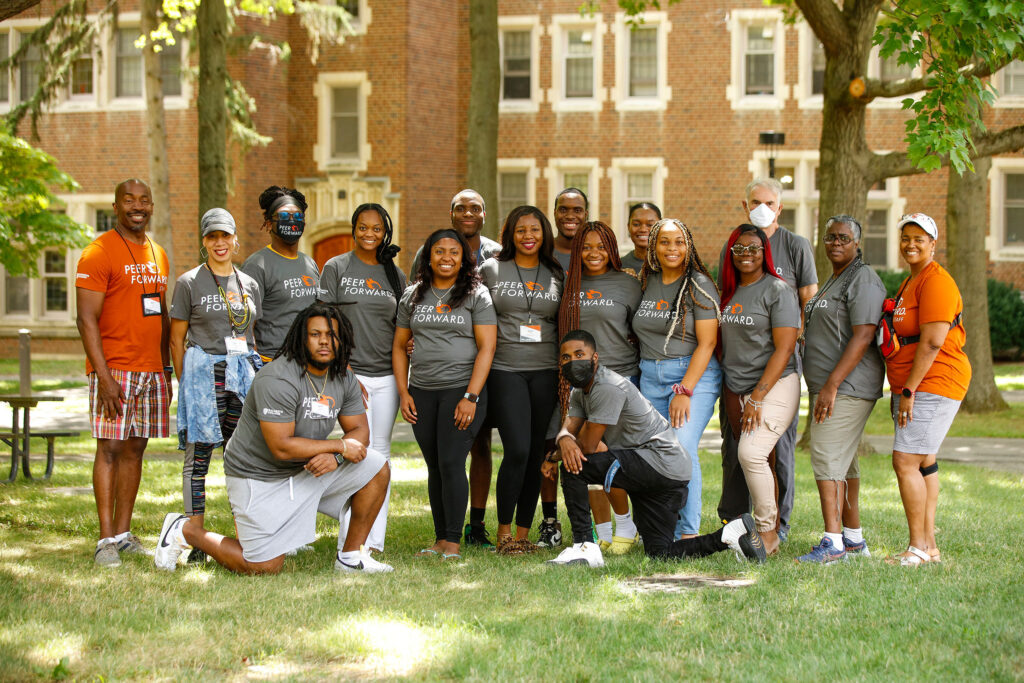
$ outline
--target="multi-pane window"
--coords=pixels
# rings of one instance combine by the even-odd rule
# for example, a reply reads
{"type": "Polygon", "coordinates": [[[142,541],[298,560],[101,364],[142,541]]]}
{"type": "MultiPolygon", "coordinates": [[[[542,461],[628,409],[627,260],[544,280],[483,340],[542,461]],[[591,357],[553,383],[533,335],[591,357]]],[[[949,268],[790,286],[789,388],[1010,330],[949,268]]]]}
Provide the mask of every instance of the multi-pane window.
{"type": "Polygon", "coordinates": [[[1001,94],[1006,95],[1011,95],[1024,96],[1024,60],[1015,60],[1007,65],[1003,71],[1003,78],[1001,94]]]}
{"type": "Polygon", "coordinates": [[[527,181],[528,175],[526,171],[499,172],[498,179],[499,209],[501,222],[509,213],[514,208],[528,203],[528,194],[527,181]]]}
{"type": "Polygon", "coordinates": [[[91,56],[84,56],[75,60],[70,67],[69,90],[70,97],[81,96],[93,95],[93,60],[91,56]]]}
{"type": "Polygon", "coordinates": [[[863,231],[861,245],[865,261],[878,267],[886,267],[888,257],[888,211],[884,209],[867,210],[865,222],[862,226],[863,231]]]}
{"type": "Polygon", "coordinates": [[[502,99],[508,100],[517,99],[531,99],[531,32],[527,30],[519,31],[503,31],[502,38],[502,99]]]}
{"type": "Polygon", "coordinates": [[[658,65],[657,61],[658,31],[656,27],[634,28],[630,33],[629,74],[629,96],[634,97],[652,97],[658,95],[658,65]]]}
{"type": "Polygon", "coordinates": [[[331,158],[346,158],[357,157],[359,153],[359,122],[358,87],[335,87],[331,89],[332,102],[331,123],[331,158]]]}
{"type": "Polygon", "coordinates": [[[650,202],[654,203],[656,199],[654,195],[654,176],[652,171],[626,171],[626,178],[625,215],[628,215],[628,208],[633,205],[639,202],[650,202]]]}
{"type": "MultiPolygon", "coordinates": [[[[9,102],[9,85],[10,79],[8,69],[0,69],[0,102],[9,102]]],[[[4,32],[0,32],[0,60],[6,59],[9,55],[9,34],[4,32]]]]}
{"type": "Polygon", "coordinates": [[[565,71],[565,98],[592,98],[594,94],[594,65],[593,32],[588,29],[571,29],[566,32],[565,71]]]}
{"type": "Polygon", "coordinates": [[[1024,246],[1024,172],[1005,173],[1004,224],[1005,234],[1003,242],[1004,245],[1017,247],[1024,246]]]}
{"type": "Polygon", "coordinates": [[[30,281],[28,277],[23,275],[19,276],[13,276],[5,271],[4,293],[5,313],[9,315],[28,315],[30,312],[30,281]]]}
{"type": "Polygon", "coordinates": [[[110,209],[96,209],[95,227],[97,233],[105,232],[116,227],[116,215],[114,211],[110,209]]]}
{"type": "Polygon", "coordinates": [[[755,24],[747,26],[744,61],[745,77],[745,95],[773,95],[775,90],[774,79],[775,44],[774,37],[775,25],[764,25],[755,24]]]}
{"type": "Polygon", "coordinates": [[[139,35],[138,29],[119,29],[116,36],[115,47],[115,92],[117,97],[141,97],[143,93],[143,64],[142,51],[134,44],[139,35]]]}
{"type": "Polygon", "coordinates": [[[181,42],[179,38],[174,45],[164,45],[159,55],[160,60],[162,83],[162,96],[180,96],[182,92],[181,65],[181,42]]]}
{"type": "Polygon", "coordinates": [[[359,0],[336,0],[336,4],[347,11],[353,19],[359,19],[359,0]]]}
{"type": "MultiPolygon", "coordinates": [[[[38,89],[40,76],[41,62],[41,57],[39,48],[35,45],[31,45],[24,54],[20,63],[19,70],[19,76],[20,84],[19,93],[21,101],[26,101],[32,97],[38,89]]],[[[22,36],[22,41],[27,40],[27,34],[22,36]]]]}
{"type": "Polygon", "coordinates": [[[66,252],[52,249],[44,251],[43,266],[41,276],[43,283],[43,313],[67,312],[68,308],[68,280],[66,252]]]}
{"type": "Polygon", "coordinates": [[[563,187],[567,188],[572,187],[582,190],[585,194],[590,195],[589,184],[590,175],[588,171],[571,171],[563,173],[563,187]]]}
{"type": "Polygon", "coordinates": [[[826,58],[822,43],[815,38],[812,38],[811,61],[811,95],[822,95],[824,91],[824,85],[826,58]]]}
{"type": "Polygon", "coordinates": [[[909,65],[899,65],[897,59],[898,55],[894,54],[887,58],[879,60],[879,76],[882,81],[904,79],[912,76],[913,72],[913,67],[909,65]]]}

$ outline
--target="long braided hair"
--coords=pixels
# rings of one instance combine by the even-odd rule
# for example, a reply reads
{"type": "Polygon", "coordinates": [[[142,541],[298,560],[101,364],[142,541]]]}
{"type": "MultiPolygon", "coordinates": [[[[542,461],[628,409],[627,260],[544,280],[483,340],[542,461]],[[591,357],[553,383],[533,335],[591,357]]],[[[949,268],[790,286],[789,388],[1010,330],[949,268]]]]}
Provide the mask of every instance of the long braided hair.
{"type": "Polygon", "coordinates": [[[719,293],[717,288],[697,250],[690,230],[683,222],[676,219],[669,218],[660,220],[651,229],[645,261],[640,272],[641,287],[646,290],[649,277],[658,273],[662,270],[656,251],[658,237],[664,228],[674,226],[680,230],[684,239],[686,253],[683,262],[683,275],[680,279],[670,312],[671,324],[664,341],[663,350],[667,354],[668,345],[676,328],[680,327],[680,340],[686,337],[686,312],[691,303],[705,310],[714,310],[719,324],[721,320],[721,313],[712,294],[704,290],[694,277],[695,273],[701,273],[711,281],[715,294],[719,293]],[[710,305],[706,305],[697,299],[698,291],[710,305]]]}
{"type": "Polygon", "coordinates": [[[311,358],[307,343],[307,323],[311,318],[320,317],[327,319],[336,348],[335,358],[328,367],[328,377],[333,380],[345,375],[352,351],[355,347],[353,328],[349,320],[341,311],[341,306],[320,302],[316,302],[299,312],[288,331],[286,337],[274,358],[284,357],[297,363],[304,368],[310,364],[311,358]],[[335,331],[333,323],[338,323],[335,331]]]}
{"type": "Polygon", "coordinates": [[[475,289],[480,282],[480,277],[477,273],[474,254],[465,237],[458,231],[451,228],[445,228],[434,231],[427,239],[424,244],[422,253],[414,279],[416,286],[412,300],[413,305],[419,304],[433,285],[434,275],[430,262],[431,250],[435,243],[446,238],[454,239],[460,244],[462,251],[459,269],[456,280],[452,288],[452,295],[448,305],[453,309],[457,308],[475,289]]]}
{"type": "Polygon", "coordinates": [[[401,282],[394,259],[402,248],[392,244],[394,232],[392,219],[384,207],[376,203],[364,203],[356,207],[351,218],[352,231],[353,239],[355,236],[356,224],[361,214],[368,211],[374,211],[378,213],[384,226],[384,233],[383,238],[376,250],[376,259],[384,268],[386,277],[395,295],[396,302],[400,300],[402,296],[401,282]]]}
{"type": "MultiPolygon", "coordinates": [[[[591,232],[598,234],[609,256],[608,269],[614,271],[623,272],[615,234],[607,224],[599,221],[585,222],[576,234],[572,241],[570,264],[563,289],[558,318],[558,329],[560,338],[572,330],[580,329],[580,300],[582,276],[582,257],[583,245],[586,235],[591,232]]],[[[564,420],[568,407],[568,400],[571,388],[567,381],[560,376],[558,390],[558,395],[561,407],[561,419],[564,420]]]]}

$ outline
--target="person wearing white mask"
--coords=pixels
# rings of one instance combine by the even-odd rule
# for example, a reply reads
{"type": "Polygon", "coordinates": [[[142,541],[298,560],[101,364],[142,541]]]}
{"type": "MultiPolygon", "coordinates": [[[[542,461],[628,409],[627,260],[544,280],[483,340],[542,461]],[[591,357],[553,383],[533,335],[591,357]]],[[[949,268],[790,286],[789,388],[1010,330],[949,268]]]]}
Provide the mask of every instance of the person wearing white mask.
{"type": "MultiPolygon", "coordinates": [[[[814,260],[814,251],[809,241],[779,225],[779,218],[783,208],[781,183],[773,178],[760,177],[753,180],[746,186],[743,209],[751,224],[762,229],[767,236],[776,273],[797,291],[802,312],[806,303],[818,292],[818,281],[814,260]]],[[[778,482],[779,540],[784,542],[788,538],[789,520],[793,508],[794,486],[795,450],[798,434],[799,410],[788,429],[779,439],[776,446],[776,475],[778,482]]],[[[729,429],[723,429],[723,489],[718,508],[718,516],[723,520],[731,520],[748,510],[749,498],[746,483],[737,456],[737,443],[729,429]]],[[[719,263],[719,288],[726,249],[723,245],[719,263]]]]}

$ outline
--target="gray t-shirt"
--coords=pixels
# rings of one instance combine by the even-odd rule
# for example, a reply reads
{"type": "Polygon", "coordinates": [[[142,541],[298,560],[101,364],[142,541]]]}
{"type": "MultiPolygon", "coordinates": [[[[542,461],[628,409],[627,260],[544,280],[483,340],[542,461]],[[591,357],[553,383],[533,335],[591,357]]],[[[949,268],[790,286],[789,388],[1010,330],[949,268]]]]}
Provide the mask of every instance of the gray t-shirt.
{"type": "Polygon", "coordinates": [[[252,254],[244,263],[242,270],[256,281],[263,295],[263,314],[255,329],[255,337],[259,353],[266,357],[273,357],[281,346],[294,319],[299,312],[315,302],[320,294],[319,283],[319,271],[313,259],[301,251],[295,259],[282,256],[268,246],[252,254]]]}
{"type": "MultiPolygon", "coordinates": [[[[861,266],[853,273],[841,273],[838,279],[831,277],[816,296],[806,306],[804,316],[805,321],[803,357],[804,377],[811,393],[819,393],[842,355],[856,325],[876,325],[880,319],[886,291],[877,273],[870,266],[861,266]],[[849,286],[843,294],[842,289],[848,275],[849,286]]],[[[839,386],[838,393],[862,399],[875,400],[881,397],[885,367],[876,344],[871,343],[860,361],[839,386]]]]}
{"type": "MultiPolygon", "coordinates": [[[[759,281],[747,286],[739,286],[722,315],[721,333],[724,352],[722,365],[726,386],[735,394],[748,394],[754,389],[775,349],[772,334],[772,328],[790,327],[800,329],[800,312],[796,291],[779,278],[765,274],[759,281]]],[[[788,360],[781,377],[785,377],[797,371],[795,353],[788,360]]]]}
{"type": "Polygon", "coordinates": [[[607,426],[602,439],[609,449],[633,450],[659,473],[674,481],[689,481],[691,476],[691,457],[679,443],[668,421],[657,412],[651,404],[630,381],[599,364],[594,381],[588,394],[576,387],[571,391],[568,417],[582,418],[589,422],[607,426]]]}
{"type": "Polygon", "coordinates": [[[187,340],[190,345],[197,346],[208,354],[223,355],[227,353],[225,337],[230,336],[237,337],[244,336],[250,351],[254,346],[254,327],[262,312],[261,303],[262,298],[259,286],[251,277],[237,270],[231,276],[218,278],[232,308],[234,319],[240,322],[245,315],[245,308],[249,309],[249,318],[244,327],[234,326],[228,316],[228,312],[213,275],[206,265],[201,265],[181,275],[175,285],[170,313],[170,318],[189,321],[187,340]]]}
{"type": "Polygon", "coordinates": [[[349,369],[343,377],[332,380],[306,373],[305,369],[294,361],[281,357],[267,364],[256,375],[244,403],[237,427],[224,449],[224,469],[225,475],[267,481],[274,481],[294,476],[302,471],[305,461],[279,461],[274,457],[265,441],[260,422],[294,423],[294,436],[317,440],[326,440],[338,422],[338,417],[364,414],[361,391],[354,374],[349,369]],[[322,415],[314,407],[320,390],[326,405],[322,415]]]}
{"type": "Polygon", "coordinates": [[[672,323],[672,307],[675,302],[682,277],[667,285],[663,284],[661,273],[652,273],[647,282],[639,308],[632,320],[632,328],[640,343],[640,357],[649,360],[663,360],[691,356],[697,344],[695,320],[715,319],[720,300],[717,290],[709,278],[700,272],[694,272],[691,291],[684,292],[680,307],[685,307],[685,314],[677,325],[665,351],[665,340],[672,323]]]}
{"type": "Polygon", "coordinates": [[[380,377],[392,374],[391,353],[394,334],[398,299],[404,291],[406,282],[404,273],[396,269],[400,285],[399,292],[393,292],[382,264],[368,265],[349,252],[331,258],[325,265],[321,276],[322,296],[325,302],[344,304],[340,309],[353,325],[355,346],[349,364],[357,374],[372,377],[380,377]]]}
{"type": "Polygon", "coordinates": [[[638,375],[638,349],[628,340],[631,333],[630,323],[639,306],[642,293],[639,281],[627,273],[610,270],[603,274],[596,276],[583,275],[581,279],[580,306],[580,327],[594,336],[601,364],[614,372],[627,377],[638,375]]]}
{"type": "MultiPolygon", "coordinates": [[[[776,271],[791,287],[798,289],[818,282],[815,266],[813,249],[808,240],[780,226],[769,239],[769,244],[776,271]]],[[[727,249],[723,246],[720,256],[719,269],[719,284],[721,284],[721,274],[727,249]]]]}
{"type": "Polygon", "coordinates": [[[635,255],[634,251],[630,251],[621,257],[621,263],[623,270],[631,270],[633,275],[639,277],[643,265],[643,261],[635,255]]]}
{"type": "MultiPolygon", "coordinates": [[[[479,247],[474,254],[475,262],[478,268],[488,259],[495,257],[501,252],[501,244],[481,234],[479,247]]],[[[411,280],[415,279],[423,249],[422,244],[418,249],[413,259],[410,272],[409,279],[411,280]]]]}
{"type": "Polygon", "coordinates": [[[498,326],[497,345],[492,368],[507,371],[531,371],[552,369],[556,366],[558,337],[557,320],[563,282],[545,265],[540,263],[537,268],[517,268],[514,260],[502,261],[491,258],[478,268],[484,285],[488,288],[497,318],[498,326]],[[537,341],[523,341],[524,337],[531,340],[530,334],[539,334],[537,341]],[[532,326],[539,329],[524,330],[522,326],[532,326]]]}
{"type": "Polygon", "coordinates": [[[554,249],[553,252],[555,259],[562,267],[565,272],[568,273],[569,267],[571,260],[571,252],[564,252],[554,249]]]}
{"type": "Polygon", "coordinates": [[[457,307],[453,308],[448,304],[451,290],[429,290],[415,308],[412,301],[417,285],[413,284],[406,289],[399,305],[397,327],[412,330],[415,344],[411,359],[410,384],[420,389],[435,390],[467,386],[471,377],[478,350],[473,329],[474,325],[496,325],[496,316],[487,288],[481,284],[457,307]]]}

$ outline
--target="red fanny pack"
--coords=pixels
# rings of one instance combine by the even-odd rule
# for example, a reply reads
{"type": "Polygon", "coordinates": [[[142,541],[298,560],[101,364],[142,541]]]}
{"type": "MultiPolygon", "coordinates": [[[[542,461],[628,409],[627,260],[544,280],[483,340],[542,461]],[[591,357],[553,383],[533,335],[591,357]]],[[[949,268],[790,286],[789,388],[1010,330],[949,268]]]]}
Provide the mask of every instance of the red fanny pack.
{"type": "MultiPolygon", "coordinates": [[[[906,282],[894,298],[886,298],[883,302],[881,318],[878,323],[876,331],[876,341],[883,358],[889,359],[898,353],[902,347],[920,342],[920,334],[906,337],[901,337],[896,334],[893,321],[895,308],[907,283],[906,282]]],[[[962,322],[962,311],[954,317],[949,329],[953,329],[962,322]]]]}

